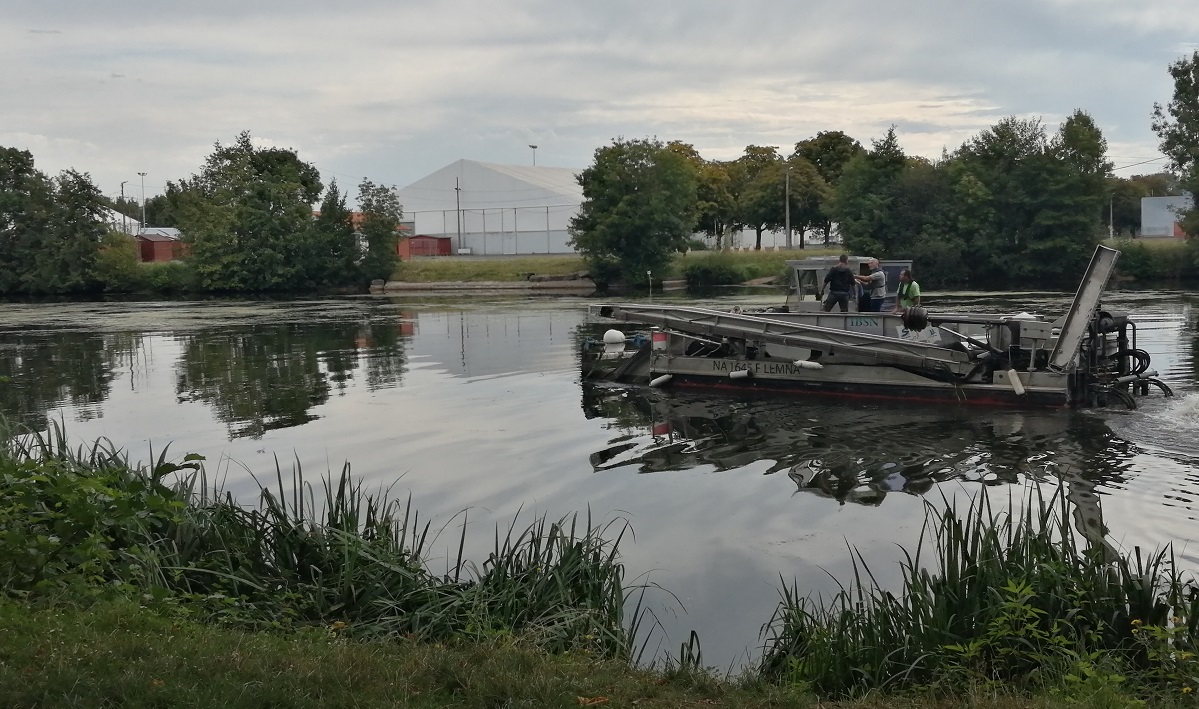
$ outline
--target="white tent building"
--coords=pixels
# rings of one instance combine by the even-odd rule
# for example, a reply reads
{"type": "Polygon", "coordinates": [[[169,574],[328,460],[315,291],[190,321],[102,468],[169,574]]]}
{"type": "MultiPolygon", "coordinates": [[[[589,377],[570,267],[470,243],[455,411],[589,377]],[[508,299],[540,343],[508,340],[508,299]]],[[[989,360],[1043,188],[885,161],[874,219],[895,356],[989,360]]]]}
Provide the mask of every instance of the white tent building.
{"type": "Polygon", "coordinates": [[[576,177],[582,169],[535,166],[502,165],[466,160],[459,160],[401,189],[398,193],[406,221],[414,222],[413,234],[452,238],[456,252],[480,255],[554,253],[575,253],[567,244],[569,220],[576,214],[583,199],[576,177]]]}

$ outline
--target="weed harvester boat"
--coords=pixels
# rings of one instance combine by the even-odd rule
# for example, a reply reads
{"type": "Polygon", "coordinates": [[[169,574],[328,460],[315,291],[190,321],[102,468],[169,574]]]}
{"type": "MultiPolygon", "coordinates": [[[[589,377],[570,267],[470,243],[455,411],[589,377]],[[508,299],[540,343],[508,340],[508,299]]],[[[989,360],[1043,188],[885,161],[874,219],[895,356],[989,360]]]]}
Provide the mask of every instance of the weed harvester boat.
{"type": "MultiPolygon", "coordinates": [[[[617,330],[608,330],[602,346],[584,355],[590,377],[655,386],[696,386],[825,394],[845,398],[870,398],[1034,407],[1097,407],[1121,403],[1130,408],[1153,387],[1170,397],[1171,389],[1158,379],[1147,352],[1137,347],[1136,325],[1128,314],[1101,308],[1100,300],[1120,253],[1099,245],[1067,313],[1056,321],[1030,314],[943,314],[912,307],[902,314],[854,312],[844,313],[821,312],[818,301],[803,301],[800,289],[798,304],[758,312],[728,311],[679,305],[625,304],[591,306],[591,315],[650,327],[632,338],[617,330]]],[[[823,265],[806,261],[790,261],[793,283],[817,282],[823,265]]]]}

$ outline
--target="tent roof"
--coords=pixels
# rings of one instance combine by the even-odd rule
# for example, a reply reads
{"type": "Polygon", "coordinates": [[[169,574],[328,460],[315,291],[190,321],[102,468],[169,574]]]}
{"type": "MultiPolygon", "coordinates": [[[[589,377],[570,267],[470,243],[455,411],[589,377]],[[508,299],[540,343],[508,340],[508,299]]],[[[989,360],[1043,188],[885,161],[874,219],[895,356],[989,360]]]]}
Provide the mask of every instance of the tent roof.
{"type": "Polygon", "coordinates": [[[469,210],[504,208],[578,205],[582,200],[582,189],[575,178],[582,169],[555,167],[495,164],[462,159],[455,162],[399,190],[400,200],[406,214],[415,212],[463,209],[469,210]]]}

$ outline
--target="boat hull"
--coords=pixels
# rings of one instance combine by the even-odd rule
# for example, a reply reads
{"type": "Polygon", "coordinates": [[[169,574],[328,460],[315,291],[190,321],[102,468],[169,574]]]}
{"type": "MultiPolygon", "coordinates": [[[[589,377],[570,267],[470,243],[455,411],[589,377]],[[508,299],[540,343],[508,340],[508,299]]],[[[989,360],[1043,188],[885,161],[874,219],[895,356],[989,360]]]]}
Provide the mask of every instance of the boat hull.
{"type": "Polygon", "coordinates": [[[988,406],[1055,408],[1068,406],[1066,377],[1058,375],[1035,376],[1022,372],[1018,388],[1008,382],[1004,372],[995,383],[962,383],[932,378],[926,374],[893,367],[874,365],[834,365],[813,369],[798,366],[793,362],[774,359],[746,360],[659,355],[649,358],[644,375],[648,381],[670,374],[666,386],[816,395],[845,399],[897,400],[930,403],[974,404],[988,406]]]}

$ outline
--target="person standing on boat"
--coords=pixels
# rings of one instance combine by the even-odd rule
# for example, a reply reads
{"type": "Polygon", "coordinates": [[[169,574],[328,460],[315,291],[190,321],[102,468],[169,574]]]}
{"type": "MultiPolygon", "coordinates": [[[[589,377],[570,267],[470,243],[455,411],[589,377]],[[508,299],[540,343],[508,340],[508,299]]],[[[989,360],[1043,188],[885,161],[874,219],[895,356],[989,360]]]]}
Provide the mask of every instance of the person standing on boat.
{"type": "Polygon", "coordinates": [[[841,254],[838,264],[831,268],[824,278],[823,287],[828,289],[828,294],[822,305],[823,312],[830,312],[834,304],[838,305],[841,312],[848,312],[848,302],[855,285],[855,276],[849,267],[847,255],[841,254]]]}
{"type": "Polygon", "coordinates": [[[871,273],[865,276],[855,275],[854,278],[862,284],[864,288],[869,289],[869,312],[881,312],[882,306],[886,296],[886,276],[877,258],[872,258],[867,262],[871,273]]]}
{"type": "Polygon", "coordinates": [[[897,291],[896,302],[893,313],[898,314],[909,308],[919,306],[921,302],[921,292],[919,284],[913,278],[910,269],[904,267],[899,274],[900,284],[897,291]]]}

